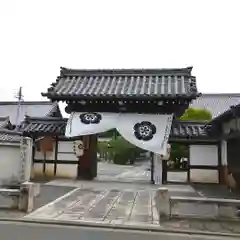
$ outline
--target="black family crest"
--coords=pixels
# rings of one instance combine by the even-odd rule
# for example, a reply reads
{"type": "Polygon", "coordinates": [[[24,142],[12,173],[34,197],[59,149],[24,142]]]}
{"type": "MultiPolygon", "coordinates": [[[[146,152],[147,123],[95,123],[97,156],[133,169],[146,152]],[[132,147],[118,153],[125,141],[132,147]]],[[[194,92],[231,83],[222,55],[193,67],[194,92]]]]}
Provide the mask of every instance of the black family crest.
{"type": "Polygon", "coordinates": [[[147,141],[151,140],[156,132],[156,126],[150,122],[146,121],[142,121],[141,123],[136,123],[133,128],[134,129],[134,133],[135,137],[139,140],[147,141]]]}
{"type": "Polygon", "coordinates": [[[101,123],[99,122],[103,119],[102,118],[101,114],[93,112],[89,112],[91,113],[86,113],[80,114],[79,119],[80,117],[81,122],[85,124],[96,124],[101,123]]]}

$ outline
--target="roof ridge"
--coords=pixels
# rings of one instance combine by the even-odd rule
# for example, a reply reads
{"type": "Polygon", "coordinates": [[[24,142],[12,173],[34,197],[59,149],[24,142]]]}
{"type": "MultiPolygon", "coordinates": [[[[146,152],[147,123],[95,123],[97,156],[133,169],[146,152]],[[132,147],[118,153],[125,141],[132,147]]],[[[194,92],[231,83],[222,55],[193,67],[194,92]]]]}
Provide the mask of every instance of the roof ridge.
{"type": "Polygon", "coordinates": [[[40,117],[33,117],[26,115],[25,114],[25,118],[24,121],[28,121],[26,122],[31,121],[48,121],[52,122],[50,121],[55,121],[59,120],[61,122],[67,121],[67,118],[59,117],[52,117],[48,116],[40,117]]]}
{"type": "Polygon", "coordinates": [[[72,75],[84,75],[88,74],[95,75],[93,74],[102,75],[135,75],[133,74],[141,75],[145,75],[150,74],[148,75],[155,74],[171,74],[171,75],[179,73],[183,74],[184,73],[191,76],[191,72],[193,67],[177,68],[121,68],[104,69],[76,69],[61,67],[61,76],[72,75]]]}
{"type": "Polygon", "coordinates": [[[175,122],[184,123],[205,123],[210,121],[208,120],[179,120],[175,122]]]}
{"type": "Polygon", "coordinates": [[[5,117],[1,116],[0,117],[0,121],[2,120],[6,121],[11,119],[10,118],[9,116],[3,116],[5,117]]]}
{"type": "Polygon", "coordinates": [[[22,132],[20,131],[12,130],[4,129],[0,129],[0,134],[16,135],[17,135],[21,136],[22,134],[22,132]]]}
{"type": "Polygon", "coordinates": [[[228,95],[233,96],[240,96],[240,93],[202,93],[203,98],[205,96],[230,96],[228,95]]]}
{"type": "MultiPolygon", "coordinates": [[[[22,105],[33,105],[42,104],[47,105],[54,104],[50,101],[25,101],[21,102],[22,105]]],[[[0,101],[0,105],[13,105],[17,104],[16,105],[20,103],[18,101],[0,101]]]]}

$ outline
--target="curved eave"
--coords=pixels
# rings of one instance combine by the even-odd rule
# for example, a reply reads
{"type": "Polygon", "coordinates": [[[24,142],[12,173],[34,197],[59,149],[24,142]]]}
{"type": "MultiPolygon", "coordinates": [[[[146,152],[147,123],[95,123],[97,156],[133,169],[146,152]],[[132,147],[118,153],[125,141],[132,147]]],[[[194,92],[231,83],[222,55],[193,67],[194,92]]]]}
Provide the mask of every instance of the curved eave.
{"type": "Polygon", "coordinates": [[[82,95],[57,95],[49,93],[41,93],[43,97],[47,97],[53,101],[62,101],[91,100],[124,100],[140,100],[138,99],[145,100],[173,100],[177,99],[186,100],[190,101],[195,99],[200,96],[201,96],[201,93],[181,94],[171,95],[173,94],[165,95],[152,95],[146,96],[142,95],[138,96],[131,95],[125,96],[127,95],[118,95],[106,96],[102,95],[98,96],[82,95]]]}

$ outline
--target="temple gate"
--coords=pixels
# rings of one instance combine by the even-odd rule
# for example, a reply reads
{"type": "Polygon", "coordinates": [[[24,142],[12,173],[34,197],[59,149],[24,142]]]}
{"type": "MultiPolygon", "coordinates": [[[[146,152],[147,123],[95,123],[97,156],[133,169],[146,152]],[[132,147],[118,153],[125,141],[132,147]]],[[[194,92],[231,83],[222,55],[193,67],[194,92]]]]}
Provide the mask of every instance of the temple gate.
{"type": "MultiPolygon", "coordinates": [[[[81,136],[91,136],[92,142],[88,142],[84,143],[84,149],[95,145],[94,135],[115,128],[129,142],[139,147],[163,157],[167,155],[167,146],[173,119],[181,116],[188,107],[190,102],[198,96],[195,77],[191,75],[192,67],[188,68],[174,69],[142,69],[98,70],[82,70],[62,68],[60,75],[47,92],[42,94],[53,101],[63,101],[67,103],[66,112],[70,114],[65,131],[65,137],[72,138],[81,136]]],[[[96,176],[97,161],[96,154],[96,148],[92,147],[89,151],[84,151],[83,156],[79,156],[78,178],[91,179],[96,176]]]]}

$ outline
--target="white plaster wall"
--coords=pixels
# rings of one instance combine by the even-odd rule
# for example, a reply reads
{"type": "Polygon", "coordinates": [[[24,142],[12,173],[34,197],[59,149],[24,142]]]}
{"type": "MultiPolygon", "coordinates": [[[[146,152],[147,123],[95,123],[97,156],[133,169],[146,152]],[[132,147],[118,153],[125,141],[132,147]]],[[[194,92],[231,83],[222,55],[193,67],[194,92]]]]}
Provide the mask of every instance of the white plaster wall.
{"type": "MultiPolygon", "coordinates": [[[[53,143],[53,151],[49,152],[46,152],[46,160],[54,160],[55,147],[55,143],[53,143]]],[[[38,152],[36,148],[35,150],[35,159],[42,160],[44,159],[44,152],[39,151],[38,152]]]]}
{"type": "Polygon", "coordinates": [[[74,152],[73,145],[73,141],[60,141],[58,144],[58,153],[57,158],[58,160],[73,161],[77,161],[78,159],[74,152]]]}
{"type": "MultiPolygon", "coordinates": [[[[190,153],[190,165],[193,166],[200,166],[198,165],[205,166],[218,166],[218,146],[216,145],[191,145],[189,149],[190,153]]],[[[190,172],[190,181],[192,182],[213,183],[218,183],[219,181],[218,170],[206,169],[191,169],[190,172]]]]}
{"type": "MultiPolygon", "coordinates": [[[[73,147],[73,141],[60,141],[58,144],[58,153],[57,157],[58,161],[78,161],[78,159],[74,152],[73,147]]],[[[76,178],[77,176],[77,164],[58,164],[57,167],[56,175],[57,177],[76,178]]]]}
{"type": "Polygon", "coordinates": [[[190,172],[190,180],[191,182],[210,183],[219,183],[219,181],[218,170],[202,169],[191,169],[190,172]]]}
{"type": "Polygon", "coordinates": [[[57,177],[68,178],[72,178],[70,179],[74,178],[74,180],[77,176],[77,165],[69,164],[68,165],[64,164],[63,166],[63,164],[59,164],[57,167],[56,175],[57,177]]]}
{"type": "Polygon", "coordinates": [[[213,166],[218,166],[218,149],[217,145],[190,145],[189,149],[190,155],[190,165],[196,165],[213,166]]]}
{"type": "Polygon", "coordinates": [[[33,177],[38,177],[43,176],[43,163],[34,163],[33,168],[33,172],[32,177],[35,178],[33,177]]]}
{"type": "MultiPolygon", "coordinates": [[[[77,164],[61,164],[61,161],[78,161],[78,159],[75,154],[73,148],[73,141],[59,141],[58,143],[58,147],[57,160],[58,160],[56,173],[55,177],[74,178],[78,177],[77,176],[77,164]]],[[[47,163],[45,166],[45,173],[43,173],[43,163],[35,163],[34,166],[34,176],[39,177],[44,176],[42,175],[49,177],[54,177],[54,169],[55,151],[55,143],[54,145],[53,152],[47,152],[46,155],[46,160],[51,160],[54,162],[52,163],[47,163]]],[[[35,153],[35,159],[43,160],[44,158],[44,153],[36,150],[35,153]]]]}
{"type": "Polygon", "coordinates": [[[73,146],[73,141],[59,141],[58,144],[58,152],[69,152],[74,153],[73,146]]]}
{"type": "MultiPolygon", "coordinates": [[[[35,177],[40,177],[44,176],[53,177],[54,171],[54,165],[52,164],[46,164],[45,167],[45,173],[43,173],[43,163],[34,163],[33,169],[33,173],[32,176],[35,177]]],[[[44,160],[44,159],[52,161],[55,159],[55,142],[53,142],[53,150],[51,151],[46,152],[38,151],[36,147],[35,150],[35,157],[33,157],[37,160],[44,160]],[[45,153],[45,157],[44,155],[45,153]]]]}
{"type": "Polygon", "coordinates": [[[220,163],[224,166],[227,166],[227,142],[225,141],[221,141],[221,156],[222,162],[220,163]]]}
{"type": "Polygon", "coordinates": [[[8,184],[12,182],[18,181],[19,177],[20,169],[20,146],[14,146],[8,145],[10,146],[0,145],[0,185],[3,184],[8,184]]]}

